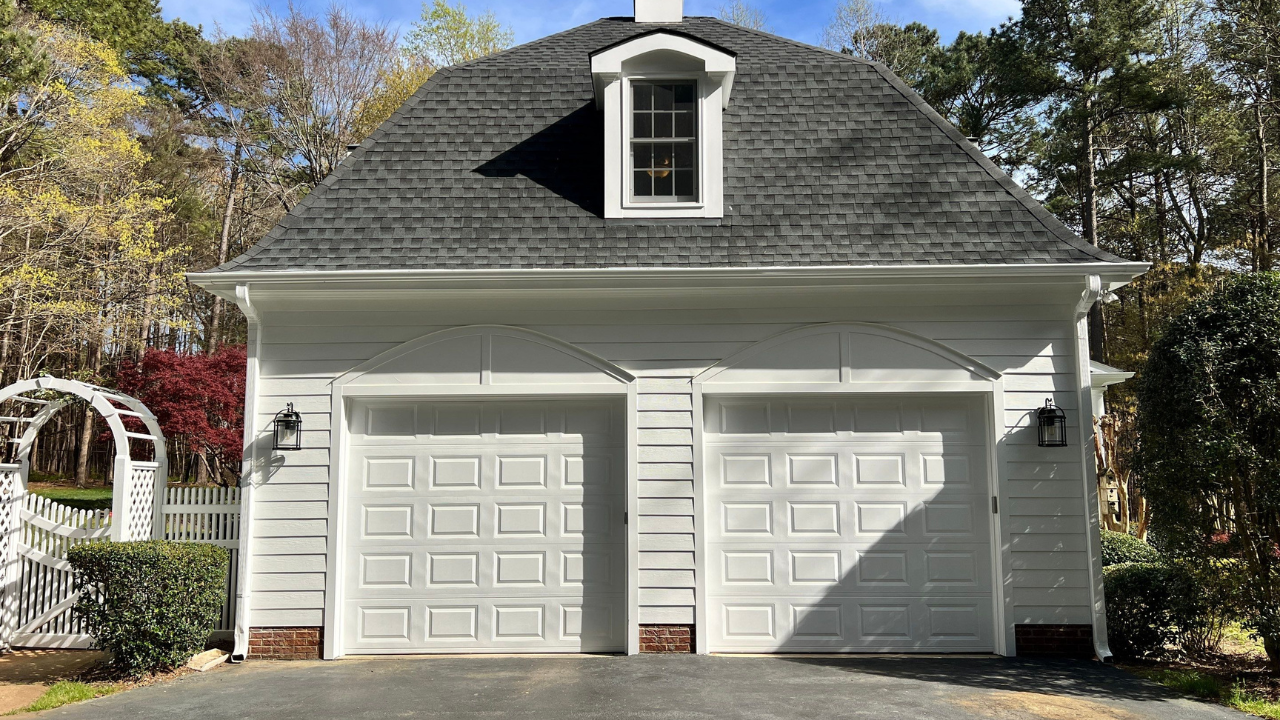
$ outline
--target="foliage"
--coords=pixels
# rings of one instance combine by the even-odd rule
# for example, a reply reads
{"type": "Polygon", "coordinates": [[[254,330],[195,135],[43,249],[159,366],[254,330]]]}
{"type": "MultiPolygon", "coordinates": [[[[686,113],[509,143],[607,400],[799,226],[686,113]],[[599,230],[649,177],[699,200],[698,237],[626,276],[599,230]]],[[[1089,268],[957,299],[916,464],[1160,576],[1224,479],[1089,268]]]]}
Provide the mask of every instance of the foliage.
{"type": "Polygon", "coordinates": [[[1102,563],[1104,567],[1126,563],[1157,563],[1163,560],[1158,550],[1146,542],[1126,533],[1122,533],[1103,529],[1101,533],[1101,549],[1102,563]]]}
{"type": "Polygon", "coordinates": [[[1109,646],[1117,657],[1136,658],[1160,655],[1175,638],[1174,615],[1173,605],[1176,594],[1187,589],[1184,578],[1167,565],[1159,563],[1123,563],[1105,568],[1103,573],[1106,604],[1109,646]]]}
{"type": "Polygon", "coordinates": [[[67,559],[75,573],[75,589],[82,594],[73,609],[76,616],[83,619],[98,648],[108,651],[110,664],[120,673],[131,676],[176,668],[203,647],[218,618],[225,596],[225,584],[229,557],[227,549],[208,544],[159,541],[99,542],[77,545],[68,550],[67,559]]]}
{"type": "Polygon", "coordinates": [[[166,350],[148,350],[138,362],[127,361],[122,364],[114,381],[118,388],[142,401],[156,416],[168,442],[179,441],[206,461],[235,473],[242,454],[246,355],[244,346],[227,346],[212,354],[184,354],[166,350]]]}
{"type": "Polygon", "coordinates": [[[1280,703],[1247,691],[1241,683],[1230,683],[1218,677],[1198,670],[1178,669],[1142,669],[1138,674],[1179,692],[1218,702],[1246,713],[1275,720],[1280,720],[1280,703]]]}
{"type": "Polygon", "coordinates": [[[1274,539],[1280,536],[1280,360],[1280,274],[1266,273],[1234,277],[1210,294],[1194,302],[1171,322],[1153,349],[1138,388],[1140,443],[1138,460],[1155,527],[1172,553],[1204,567],[1227,558],[1240,561],[1245,619],[1262,636],[1271,660],[1280,663],[1280,552],[1274,539]]]}
{"type": "Polygon", "coordinates": [[[89,683],[67,680],[62,680],[53,684],[38,698],[33,702],[17,712],[38,712],[115,693],[121,689],[120,685],[109,683],[89,683]]]}
{"type": "Polygon", "coordinates": [[[431,6],[423,5],[422,15],[406,35],[405,53],[437,68],[441,68],[469,61],[504,50],[514,42],[514,32],[500,22],[491,11],[475,16],[469,15],[464,3],[452,5],[445,0],[435,0],[431,6]]]}

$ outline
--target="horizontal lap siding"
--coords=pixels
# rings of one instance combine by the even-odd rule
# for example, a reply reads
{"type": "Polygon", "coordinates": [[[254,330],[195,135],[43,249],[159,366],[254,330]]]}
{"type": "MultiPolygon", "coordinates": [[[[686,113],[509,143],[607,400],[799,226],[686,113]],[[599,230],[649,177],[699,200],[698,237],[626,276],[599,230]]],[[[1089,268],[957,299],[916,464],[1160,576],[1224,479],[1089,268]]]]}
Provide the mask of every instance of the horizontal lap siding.
{"type": "Polygon", "coordinates": [[[452,326],[485,323],[518,325],[562,339],[624,367],[638,377],[639,578],[642,624],[694,622],[694,477],[692,377],[724,357],[785,330],[817,322],[858,321],[883,322],[938,340],[987,364],[1006,375],[1003,484],[1008,501],[1004,514],[1011,545],[1013,622],[1090,622],[1084,506],[1079,448],[1052,450],[1035,447],[1033,415],[1048,396],[1067,411],[1073,427],[1078,420],[1071,325],[1060,308],[1037,306],[930,304],[905,295],[856,307],[762,302],[756,308],[670,307],[582,310],[590,304],[552,310],[534,306],[499,311],[472,307],[368,312],[321,308],[309,313],[268,313],[265,320],[259,427],[268,427],[272,414],[291,401],[304,417],[303,451],[285,454],[286,462],[259,491],[255,541],[254,625],[304,625],[320,623],[324,597],[316,588],[325,571],[323,519],[327,517],[330,381],[368,359],[403,342],[452,326]],[[281,537],[284,527],[296,528],[297,538],[281,537]]]}

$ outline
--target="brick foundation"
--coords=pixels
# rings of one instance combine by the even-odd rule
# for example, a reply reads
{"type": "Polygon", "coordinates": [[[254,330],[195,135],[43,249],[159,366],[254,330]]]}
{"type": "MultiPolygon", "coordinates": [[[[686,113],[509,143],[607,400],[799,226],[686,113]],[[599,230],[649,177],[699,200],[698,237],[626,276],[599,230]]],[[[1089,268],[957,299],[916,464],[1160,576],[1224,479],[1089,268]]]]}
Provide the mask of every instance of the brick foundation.
{"type": "Polygon", "coordinates": [[[294,660],[312,660],[321,658],[322,649],[323,629],[319,627],[282,627],[278,628],[251,628],[247,659],[294,660]]]}
{"type": "Polygon", "coordinates": [[[694,625],[641,625],[639,629],[640,653],[691,653],[695,652],[694,641],[694,625]]]}
{"type": "Polygon", "coordinates": [[[1025,657],[1094,658],[1095,654],[1093,643],[1093,629],[1091,625],[1083,624],[1020,624],[1015,626],[1016,655],[1025,657]]]}

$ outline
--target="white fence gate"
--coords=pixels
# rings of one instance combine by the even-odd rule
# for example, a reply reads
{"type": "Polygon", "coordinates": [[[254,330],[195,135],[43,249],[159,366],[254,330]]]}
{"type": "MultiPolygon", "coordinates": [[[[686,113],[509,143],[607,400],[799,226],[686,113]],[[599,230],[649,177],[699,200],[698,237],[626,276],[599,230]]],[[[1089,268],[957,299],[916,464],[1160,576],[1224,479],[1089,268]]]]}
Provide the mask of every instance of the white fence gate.
{"type": "Polygon", "coordinates": [[[65,553],[80,542],[161,539],[210,543],[226,547],[230,553],[226,600],[215,632],[229,634],[234,628],[234,604],[239,556],[240,489],[167,487],[167,468],[163,435],[155,417],[136,399],[86,383],[47,377],[18,382],[0,391],[0,439],[9,445],[0,445],[0,652],[12,646],[52,648],[87,647],[92,641],[70,611],[77,599],[65,553]],[[116,445],[113,475],[112,510],[83,511],[27,492],[28,459],[40,427],[71,401],[71,395],[83,399],[106,420],[116,445]],[[154,460],[133,460],[133,442],[149,442],[154,460]],[[125,421],[147,428],[145,432],[130,432],[125,421]]]}

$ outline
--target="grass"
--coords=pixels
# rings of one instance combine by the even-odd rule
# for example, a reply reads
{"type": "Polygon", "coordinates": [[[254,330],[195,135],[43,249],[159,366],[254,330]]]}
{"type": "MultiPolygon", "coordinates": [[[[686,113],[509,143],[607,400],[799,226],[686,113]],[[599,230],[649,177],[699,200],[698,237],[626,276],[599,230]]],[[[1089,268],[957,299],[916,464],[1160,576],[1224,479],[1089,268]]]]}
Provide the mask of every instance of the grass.
{"type": "Polygon", "coordinates": [[[36,487],[31,489],[33,493],[72,507],[89,510],[110,509],[112,504],[112,487],[100,487],[77,488],[73,486],[54,486],[52,487],[36,487]]]}
{"type": "Polygon", "coordinates": [[[1194,670],[1151,669],[1139,671],[1139,674],[1177,691],[1210,700],[1216,701],[1244,712],[1272,720],[1280,720],[1280,703],[1247,692],[1241,684],[1230,684],[1218,677],[1194,670]]]}
{"type": "Polygon", "coordinates": [[[86,683],[75,681],[60,681],[48,688],[44,694],[28,706],[9,713],[11,715],[28,712],[36,712],[55,708],[72,703],[79,702],[111,694],[120,689],[118,685],[107,683],[86,683]]]}

